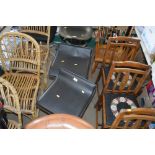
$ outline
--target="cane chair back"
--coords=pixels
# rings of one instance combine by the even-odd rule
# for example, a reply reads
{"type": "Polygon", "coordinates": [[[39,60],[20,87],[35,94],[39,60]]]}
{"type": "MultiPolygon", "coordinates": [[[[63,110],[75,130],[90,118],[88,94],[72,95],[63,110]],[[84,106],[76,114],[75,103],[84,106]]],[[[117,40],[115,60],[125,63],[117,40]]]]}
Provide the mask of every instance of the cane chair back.
{"type": "Polygon", "coordinates": [[[9,32],[2,34],[0,37],[0,57],[3,69],[6,71],[18,71],[34,73],[35,74],[40,75],[40,48],[37,42],[31,37],[25,34],[24,34],[17,32],[9,32]]]}
{"type": "Polygon", "coordinates": [[[128,61],[120,61],[116,62],[117,61],[113,62],[111,67],[106,81],[105,80],[104,92],[120,93],[132,93],[135,95],[137,95],[142,87],[143,84],[150,72],[150,66],[136,62],[128,61]]]}
{"type": "Polygon", "coordinates": [[[47,88],[47,82],[48,74],[51,62],[53,61],[51,60],[54,56],[52,52],[50,52],[49,44],[50,42],[51,33],[50,30],[51,32],[51,27],[49,26],[22,26],[21,28],[21,32],[24,33],[25,33],[31,36],[39,43],[40,49],[41,66],[41,70],[40,70],[42,74],[41,78],[42,80],[40,88],[43,90],[47,88]]]}
{"type": "Polygon", "coordinates": [[[21,32],[24,33],[35,34],[39,34],[43,36],[46,36],[47,38],[47,45],[49,45],[50,39],[50,26],[22,26],[21,28],[21,32]]]}
{"type": "Polygon", "coordinates": [[[11,83],[10,83],[6,80],[0,77],[0,95],[1,97],[4,101],[4,109],[10,112],[15,113],[18,117],[18,122],[17,122],[13,120],[9,120],[8,123],[8,128],[21,128],[22,124],[21,116],[21,112],[20,108],[18,95],[16,90],[11,83]]]}
{"type": "Polygon", "coordinates": [[[0,57],[2,65],[3,68],[5,72],[2,76],[2,77],[11,83],[15,88],[18,94],[20,105],[21,112],[28,115],[32,115],[32,118],[35,118],[37,116],[36,105],[36,100],[39,86],[40,82],[40,48],[38,43],[31,37],[25,34],[24,34],[17,32],[9,32],[0,36],[0,57]]]}
{"type": "Polygon", "coordinates": [[[150,127],[148,126],[152,123],[155,123],[155,109],[151,108],[138,108],[130,110],[129,109],[125,111],[120,113],[116,118],[113,123],[111,127],[113,129],[119,128],[132,129],[146,129],[150,127]]]}
{"type": "Polygon", "coordinates": [[[103,56],[103,63],[108,64],[110,64],[111,66],[112,61],[133,61],[138,51],[140,44],[140,40],[136,38],[120,36],[118,37],[109,37],[107,45],[105,52],[103,56]]]}

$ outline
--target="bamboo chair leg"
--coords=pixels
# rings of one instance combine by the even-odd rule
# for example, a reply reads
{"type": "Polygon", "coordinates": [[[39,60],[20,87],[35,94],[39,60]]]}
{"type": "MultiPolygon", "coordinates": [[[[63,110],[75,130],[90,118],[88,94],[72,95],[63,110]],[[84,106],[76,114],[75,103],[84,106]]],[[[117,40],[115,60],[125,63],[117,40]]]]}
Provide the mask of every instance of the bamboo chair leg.
{"type": "Polygon", "coordinates": [[[18,115],[18,127],[21,128],[23,127],[23,124],[22,115],[18,115]]]}
{"type": "Polygon", "coordinates": [[[38,118],[39,114],[39,108],[36,108],[35,113],[35,118],[38,118]]]}
{"type": "Polygon", "coordinates": [[[44,83],[44,89],[43,87],[44,91],[47,87],[47,72],[45,70],[44,77],[44,81],[43,79],[44,83]]]}

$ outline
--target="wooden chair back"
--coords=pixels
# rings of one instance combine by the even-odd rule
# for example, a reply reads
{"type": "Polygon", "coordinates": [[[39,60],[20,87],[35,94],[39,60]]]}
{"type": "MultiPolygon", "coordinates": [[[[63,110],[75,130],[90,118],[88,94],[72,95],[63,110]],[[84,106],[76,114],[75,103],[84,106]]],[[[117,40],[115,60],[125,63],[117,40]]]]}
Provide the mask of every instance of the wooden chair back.
{"type": "Polygon", "coordinates": [[[0,37],[0,60],[2,64],[3,69],[6,71],[18,71],[34,73],[40,75],[40,48],[37,42],[31,37],[25,34],[17,32],[9,32],[2,34],[0,37]]]}
{"type": "Polygon", "coordinates": [[[21,32],[26,33],[40,34],[40,35],[48,37],[47,38],[47,45],[49,45],[50,39],[50,26],[22,26],[21,28],[21,32]]]}
{"type": "Polygon", "coordinates": [[[137,53],[140,46],[140,40],[136,38],[121,36],[117,36],[119,37],[109,37],[107,44],[106,50],[105,50],[103,58],[103,63],[106,64],[110,64],[111,66],[112,61],[133,61],[137,53]]]}
{"type": "Polygon", "coordinates": [[[149,128],[150,123],[155,123],[155,109],[153,108],[137,108],[135,109],[129,110],[129,109],[123,112],[119,113],[119,114],[114,121],[111,127],[113,129],[119,128],[132,129],[138,129],[143,128],[141,129],[149,128]]]}
{"type": "Polygon", "coordinates": [[[150,66],[137,62],[129,61],[114,61],[110,69],[107,79],[105,83],[104,92],[121,93],[132,93],[135,95],[137,95],[142,87],[142,86],[150,72],[150,66]]]}
{"type": "Polygon", "coordinates": [[[16,90],[11,83],[10,83],[6,80],[0,77],[0,95],[1,97],[4,101],[4,109],[8,110],[6,111],[12,112],[16,114],[17,114],[18,118],[18,128],[21,128],[22,124],[21,113],[19,101],[18,95],[16,90]]]}

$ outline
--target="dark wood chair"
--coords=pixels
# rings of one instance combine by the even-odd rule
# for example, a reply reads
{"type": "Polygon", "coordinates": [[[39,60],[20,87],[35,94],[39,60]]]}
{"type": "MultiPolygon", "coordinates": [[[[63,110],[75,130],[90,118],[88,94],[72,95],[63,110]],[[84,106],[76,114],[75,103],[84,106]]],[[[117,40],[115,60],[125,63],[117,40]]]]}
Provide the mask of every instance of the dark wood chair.
{"type": "Polygon", "coordinates": [[[139,106],[136,100],[136,98],[139,94],[145,80],[149,74],[150,72],[150,67],[147,65],[136,62],[128,61],[117,61],[119,62],[114,61],[111,66],[110,71],[107,72],[107,71],[104,67],[100,69],[102,80],[102,85],[103,83],[102,89],[100,94],[99,89],[99,85],[100,79],[97,79],[97,83],[98,97],[99,97],[98,101],[96,105],[96,127],[98,127],[98,112],[101,108],[102,110],[102,123],[101,125],[105,128],[106,128],[110,127],[113,122],[114,121],[116,116],[125,109],[133,109],[139,106]]]}
{"type": "Polygon", "coordinates": [[[78,117],[72,115],[66,114],[50,114],[52,115],[48,115],[37,119],[33,121],[28,124],[27,124],[25,128],[28,129],[93,129],[94,127],[82,119],[78,117]]]}
{"type": "Polygon", "coordinates": [[[107,44],[104,44],[104,45],[98,40],[97,39],[95,55],[94,61],[92,67],[92,75],[95,72],[99,64],[106,65],[111,65],[111,64],[113,60],[118,61],[133,61],[137,53],[140,46],[140,40],[136,38],[121,36],[117,36],[119,37],[109,37],[107,44]]]}
{"type": "Polygon", "coordinates": [[[150,124],[155,122],[155,109],[153,108],[138,108],[131,110],[127,110],[119,114],[114,121],[111,127],[113,129],[125,128],[126,129],[148,129],[150,124]]]}

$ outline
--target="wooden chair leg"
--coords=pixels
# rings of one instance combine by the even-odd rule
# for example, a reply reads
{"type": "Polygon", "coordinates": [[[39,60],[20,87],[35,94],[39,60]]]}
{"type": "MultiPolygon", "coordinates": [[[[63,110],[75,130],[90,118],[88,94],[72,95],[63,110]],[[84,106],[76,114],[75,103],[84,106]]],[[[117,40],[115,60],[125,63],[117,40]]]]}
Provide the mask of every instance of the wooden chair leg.
{"type": "Polygon", "coordinates": [[[98,105],[97,104],[99,103],[96,103],[96,130],[98,127],[98,105]]]}
{"type": "Polygon", "coordinates": [[[94,61],[92,66],[92,70],[91,75],[95,73],[93,72],[95,72],[97,67],[98,67],[98,62],[96,62],[94,61]]]}

